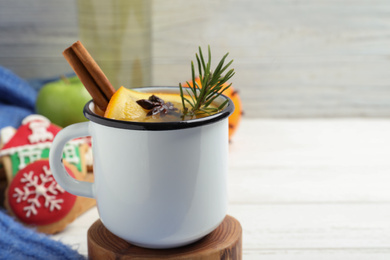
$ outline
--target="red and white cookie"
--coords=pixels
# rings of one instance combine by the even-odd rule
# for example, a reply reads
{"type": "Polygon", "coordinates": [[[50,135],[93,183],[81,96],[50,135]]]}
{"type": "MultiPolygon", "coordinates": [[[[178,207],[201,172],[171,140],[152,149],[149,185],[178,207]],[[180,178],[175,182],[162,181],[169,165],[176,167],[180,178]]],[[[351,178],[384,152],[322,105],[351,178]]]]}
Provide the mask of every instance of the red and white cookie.
{"type": "MultiPolygon", "coordinates": [[[[27,225],[35,227],[39,231],[50,234],[52,234],[62,230],[79,215],[91,206],[95,201],[86,201],[87,198],[78,197],[67,192],[58,185],[51,172],[48,159],[33,162],[18,172],[9,185],[6,194],[6,208],[23,223],[27,225]]],[[[65,168],[72,177],[77,178],[80,173],[69,165],[66,165],[65,168]]]]}
{"type": "MultiPolygon", "coordinates": [[[[63,218],[69,213],[76,201],[76,196],[67,192],[58,185],[51,172],[49,164],[47,160],[40,160],[26,166],[17,174],[9,185],[8,194],[8,203],[13,213],[23,222],[27,224],[38,225],[44,225],[51,224],[63,218]]],[[[67,168],[68,173],[73,177],[75,177],[71,170],[67,168]]]]}

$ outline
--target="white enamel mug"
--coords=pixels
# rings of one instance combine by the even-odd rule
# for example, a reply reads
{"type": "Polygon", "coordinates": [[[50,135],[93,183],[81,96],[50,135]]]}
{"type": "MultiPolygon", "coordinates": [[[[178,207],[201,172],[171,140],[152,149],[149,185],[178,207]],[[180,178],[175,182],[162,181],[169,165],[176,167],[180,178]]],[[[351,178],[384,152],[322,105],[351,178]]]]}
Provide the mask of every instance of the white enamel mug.
{"type": "MultiPolygon", "coordinates": [[[[227,211],[227,187],[226,182],[228,167],[228,116],[235,110],[231,100],[222,95],[216,99],[219,104],[228,99],[228,105],[220,112],[214,115],[198,119],[176,122],[151,123],[120,121],[102,117],[94,113],[94,104],[91,100],[84,108],[84,115],[90,121],[69,126],[57,133],[51,148],[49,159],[52,172],[57,182],[66,190],[74,195],[96,198],[100,218],[105,227],[115,235],[135,245],[150,248],[169,248],[182,246],[198,240],[213,231],[223,221],[227,211]],[[94,160],[94,183],[83,182],[72,178],[66,171],[61,161],[63,147],[68,140],[85,136],[92,136],[92,148],[94,160]]],[[[179,88],[151,88],[138,89],[142,91],[160,91],[178,93],[179,88]]]]}

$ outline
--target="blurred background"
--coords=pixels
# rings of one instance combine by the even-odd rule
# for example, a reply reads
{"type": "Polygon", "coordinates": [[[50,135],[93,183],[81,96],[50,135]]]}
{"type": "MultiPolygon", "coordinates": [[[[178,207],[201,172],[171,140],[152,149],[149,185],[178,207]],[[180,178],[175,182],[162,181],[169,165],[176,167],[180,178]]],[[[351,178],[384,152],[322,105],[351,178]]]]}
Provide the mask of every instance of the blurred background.
{"type": "MultiPolygon", "coordinates": [[[[145,1],[49,0],[0,0],[0,65],[27,79],[56,77],[73,71],[61,54],[63,50],[80,38],[95,58],[116,43],[125,45],[138,44],[138,47],[110,52],[126,59],[119,65],[111,65],[115,70],[124,69],[143,76],[142,85],[174,85],[190,79],[190,62],[195,59],[198,45],[205,49],[210,44],[214,61],[219,60],[228,51],[236,72],[232,82],[241,96],[246,117],[275,117],[279,118],[326,117],[390,117],[390,2],[386,0],[239,0],[183,0],[145,1]],[[120,38],[98,36],[98,32],[112,32],[115,30],[131,30],[133,34],[120,38]],[[131,51],[143,54],[138,61],[134,62],[131,51]],[[130,26],[135,23],[144,26],[140,32],[130,26]],[[105,21],[101,12],[112,12],[105,21]],[[105,3],[103,9],[95,7],[98,2],[105,3]],[[95,18],[97,28],[90,27],[95,18]],[[113,24],[120,24],[119,28],[113,29],[113,24]]],[[[130,80],[118,78],[119,84],[135,84],[130,80]]],[[[107,57],[102,59],[107,62],[107,57]]]]}

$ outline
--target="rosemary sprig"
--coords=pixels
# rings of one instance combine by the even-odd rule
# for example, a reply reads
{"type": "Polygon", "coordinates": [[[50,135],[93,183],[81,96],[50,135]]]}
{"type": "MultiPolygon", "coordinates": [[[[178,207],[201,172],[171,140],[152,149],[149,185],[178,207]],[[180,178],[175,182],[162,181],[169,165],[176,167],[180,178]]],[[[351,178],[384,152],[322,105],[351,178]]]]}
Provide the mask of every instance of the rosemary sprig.
{"type": "Polygon", "coordinates": [[[210,46],[208,46],[208,59],[206,64],[205,62],[201,48],[199,46],[199,56],[197,53],[196,56],[197,64],[200,81],[200,87],[195,80],[195,69],[194,64],[191,60],[192,84],[186,82],[189,88],[183,88],[181,83],[179,83],[181,99],[182,99],[183,113],[184,116],[194,116],[205,113],[208,114],[212,114],[219,111],[224,108],[228,101],[227,100],[217,107],[210,107],[210,104],[226,90],[231,86],[231,82],[228,86],[223,85],[235,75],[234,69],[230,69],[225,75],[222,75],[228,68],[232,64],[233,60],[232,60],[224,66],[225,60],[229,53],[226,53],[220,61],[214,71],[211,71],[211,53],[210,46]],[[187,94],[190,98],[185,98],[184,89],[187,94]],[[186,102],[190,106],[186,107],[186,102]]]}

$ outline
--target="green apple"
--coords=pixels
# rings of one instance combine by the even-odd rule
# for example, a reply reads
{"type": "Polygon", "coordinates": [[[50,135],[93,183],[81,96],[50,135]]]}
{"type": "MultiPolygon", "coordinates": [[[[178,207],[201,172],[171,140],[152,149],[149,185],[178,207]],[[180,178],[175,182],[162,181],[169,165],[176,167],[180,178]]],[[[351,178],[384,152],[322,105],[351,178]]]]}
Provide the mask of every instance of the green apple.
{"type": "Polygon", "coordinates": [[[86,120],[83,114],[83,106],[92,98],[77,76],[68,78],[63,78],[57,81],[50,82],[44,85],[39,92],[36,102],[36,112],[48,118],[53,123],[59,126],[64,127],[79,122],[86,121],[86,120]]]}

